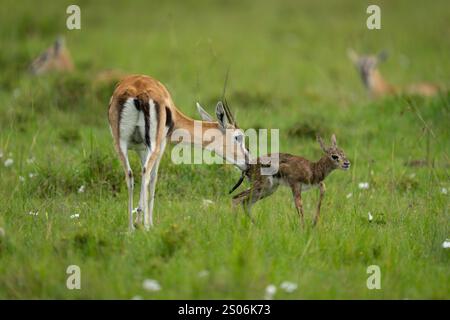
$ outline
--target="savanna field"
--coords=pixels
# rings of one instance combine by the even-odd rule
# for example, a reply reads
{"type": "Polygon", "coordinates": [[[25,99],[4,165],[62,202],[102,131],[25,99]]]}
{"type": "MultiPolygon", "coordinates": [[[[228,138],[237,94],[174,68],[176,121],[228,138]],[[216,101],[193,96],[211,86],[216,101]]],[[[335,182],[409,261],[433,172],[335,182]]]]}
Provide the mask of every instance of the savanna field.
{"type": "MultiPolygon", "coordinates": [[[[442,246],[450,237],[449,218],[450,118],[450,3],[446,1],[375,1],[382,9],[382,30],[367,30],[367,1],[122,1],[77,1],[81,9],[81,30],[66,30],[68,1],[1,1],[0,23],[0,299],[132,299],[263,299],[269,284],[278,287],[273,299],[450,299],[450,250],[442,246]],[[352,163],[350,171],[334,171],[326,180],[327,189],[318,226],[311,228],[319,191],[313,190],[303,194],[307,228],[301,229],[289,188],[281,188],[276,194],[255,204],[252,212],[256,221],[253,225],[240,208],[233,211],[228,191],[241,175],[232,165],[177,165],[171,162],[172,145],[167,148],[160,166],[155,203],[155,228],[127,233],[127,190],[123,172],[114,150],[107,119],[107,107],[115,82],[94,84],[94,75],[104,69],[150,75],[165,84],[179,110],[199,120],[194,104],[198,100],[211,114],[222,93],[226,71],[230,69],[226,97],[242,128],[280,129],[280,150],[315,160],[323,155],[315,138],[317,132],[328,142],[333,132],[352,163]],[[363,53],[389,52],[389,58],[379,67],[386,80],[399,85],[424,81],[434,82],[447,89],[432,98],[404,95],[371,100],[346,52],[349,47],[363,53]],[[76,67],[73,72],[32,76],[27,71],[30,62],[60,35],[64,36],[76,67]],[[76,264],[81,270],[81,290],[67,290],[67,266],[76,264]],[[369,265],[379,265],[381,272],[381,290],[369,290],[366,285],[369,265]],[[296,290],[283,290],[280,285],[287,281],[297,285],[296,290]],[[160,287],[149,291],[149,278],[157,281],[160,287]]],[[[137,174],[140,167],[138,156],[131,152],[132,167],[137,174]]]]}

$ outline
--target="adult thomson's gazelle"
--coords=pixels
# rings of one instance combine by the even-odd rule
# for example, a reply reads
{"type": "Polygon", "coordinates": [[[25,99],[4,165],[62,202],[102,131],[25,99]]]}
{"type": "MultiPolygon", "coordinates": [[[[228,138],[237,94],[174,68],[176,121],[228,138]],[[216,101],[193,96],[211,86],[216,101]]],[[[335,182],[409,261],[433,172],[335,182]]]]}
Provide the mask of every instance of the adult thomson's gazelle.
{"type": "Polygon", "coordinates": [[[53,45],[50,46],[35,59],[34,59],[29,68],[29,70],[32,74],[39,75],[53,71],[68,72],[73,71],[74,67],[70,53],[65,44],[64,37],[60,36],[56,40],[53,45]]]}
{"type": "Polygon", "coordinates": [[[162,83],[152,78],[142,75],[133,75],[124,78],[116,87],[109,104],[109,121],[116,151],[125,171],[126,181],[128,189],[128,203],[129,229],[133,231],[133,175],[128,158],[128,150],[133,149],[137,152],[140,158],[142,167],[142,179],[139,204],[137,211],[136,222],[141,223],[143,218],[143,222],[146,229],[153,225],[153,210],[154,196],[159,164],[166,145],[166,141],[178,130],[185,130],[190,137],[190,141],[183,141],[212,151],[224,159],[238,166],[240,170],[245,170],[247,165],[244,133],[237,126],[233,116],[228,107],[221,102],[217,103],[216,110],[217,121],[213,121],[212,117],[197,103],[197,108],[204,121],[193,120],[185,115],[175,106],[169,93],[162,83]],[[217,138],[211,141],[211,136],[204,138],[202,132],[207,130],[217,138]],[[193,130],[201,125],[202,131],[193,130]]]}
{"type": "Polygon", "coordinates": [[[432,96],[438,94],[440,89],[436,84],[422,82],[400,87],[401,86],[395,86],[387,82],[381,74],[378,68],[379,63],[387,59],[387,53],[383,51],[377,55],[359,55],[352,49],[348,49],[347,53],[349,58],[353,63],[357,69],[364,84],[372,98],[377,98],[388,95],[395,95],[406,94],[411,95],[432,96]]]}

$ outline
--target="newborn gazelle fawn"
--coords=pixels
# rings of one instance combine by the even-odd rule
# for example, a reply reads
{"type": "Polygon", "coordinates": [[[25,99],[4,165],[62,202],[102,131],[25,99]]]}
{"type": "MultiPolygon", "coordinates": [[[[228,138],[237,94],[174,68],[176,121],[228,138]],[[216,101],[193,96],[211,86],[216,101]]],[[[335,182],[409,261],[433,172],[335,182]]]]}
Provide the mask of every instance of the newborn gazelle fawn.
{"type": "MultiPolygon", "coordinates": [[[[320,191],[320,195],[316,213],[314,220],[314,226],[319,219],[321,203],[325,193],[325,187],[324,180],[333,170],[338,169],[348,170],[350,166],[350,162],[346,157],[344,151],[337,147],[336,138],[334,133],[331,138],[331,146],[326,148],[320,136],[317,138],[324,153],[321,159],[315,162],[310,161],[302,157],[284,153],[276,154],[269,155],[258,158],[255,164],[250,164],[248,168],[244,173],[250,181],[251,187],[233,197],[233,205],[242,204],[247,214],[251,217],[251,208],[254,203],[274,193],[277,189],[279,185],[285,185],[291,188],[295,205],[303,227],[304,223],[302,200],[301,196],[302,192],[314,187],[318,187],[320,191]],[[266,166],[269,161],[272,161],[272,166],[279,167],[275,174],[263,175],[261,169],[266,166]],[[273,163],[275,158],[277,163],[273,163]]],[[[241,179],[231,192],[238,187],[242,180],[241,179]]]]}

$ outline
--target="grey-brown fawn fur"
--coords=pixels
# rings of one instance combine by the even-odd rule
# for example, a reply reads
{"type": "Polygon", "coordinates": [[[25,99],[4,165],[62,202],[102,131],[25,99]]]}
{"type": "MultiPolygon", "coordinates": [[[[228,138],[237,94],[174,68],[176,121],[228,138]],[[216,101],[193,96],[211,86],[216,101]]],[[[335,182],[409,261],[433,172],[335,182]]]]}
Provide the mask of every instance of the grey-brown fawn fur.
{"type": "MultiPolygon", "coordinates": [[[[325,192],[325,187],[324,180],[332,171],[339,168],[345,170],[349,169],[350,163],[342,149],[338,148],[334,133],[331,138],[331,147],[325,147],[322,139],[317,137],[319,143],[324,153],[320,160],[313,162],[302,157],[284,153],[274,154],[261,157],[257,159],[256,164],[250,164],[247,171],[242,174],[247,176],[251,184],[250,188],[240,193],[233,197],[233,205],[243,204],[244,209],[251,219],[251,207],[258,201],[274,193],[277,189],[279,185],[286,185],[291,188],[295,205],[301,221],[302,226],[304,226],[304,218],[301,193],[313,187],[318,187],[320,191],[320,195],[314,222],[315,226],[319,218],[321,205],[325,192]],[[277,159],[278,155],[278,159],[275,165],[279,169],[275,174],[263,175],[261,170],[267,163],[269,159],[277,159]]],[[[242,180],[241,179],[231,192],[239,185],[242,180]]]]}

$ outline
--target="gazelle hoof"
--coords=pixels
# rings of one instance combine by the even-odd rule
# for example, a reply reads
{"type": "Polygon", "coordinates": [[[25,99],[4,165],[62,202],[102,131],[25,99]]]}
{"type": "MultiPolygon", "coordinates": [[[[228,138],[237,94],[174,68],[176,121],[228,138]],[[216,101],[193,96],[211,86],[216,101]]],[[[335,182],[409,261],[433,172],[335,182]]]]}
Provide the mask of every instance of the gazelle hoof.
{"type": "Polygon", "coordinates": [[[143,222],[143,210],[139,207],[135,208],[132,212],[136,214],[135,222],[135,226],[137,224],[142,224],[143,222]]]}

